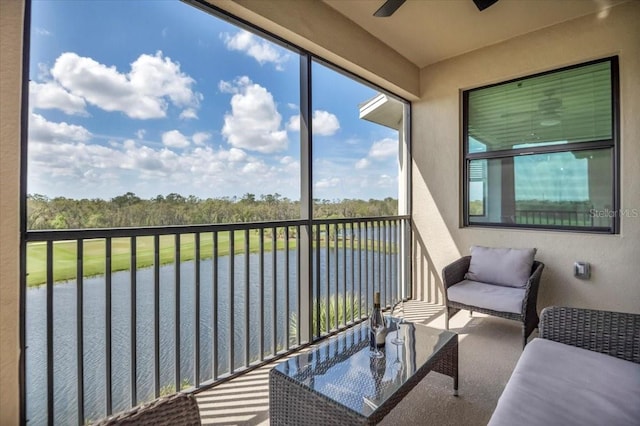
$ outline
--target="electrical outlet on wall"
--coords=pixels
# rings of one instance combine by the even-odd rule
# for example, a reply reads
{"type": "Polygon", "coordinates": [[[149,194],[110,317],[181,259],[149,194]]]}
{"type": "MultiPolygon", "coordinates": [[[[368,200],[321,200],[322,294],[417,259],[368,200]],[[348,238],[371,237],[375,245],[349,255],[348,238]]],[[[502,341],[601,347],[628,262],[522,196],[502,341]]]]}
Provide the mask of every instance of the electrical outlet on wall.
{"type": "Polygon", "coordinates": [[[577,278],[581,279],[586,280],[590,278],[590,266],[589,262],[577,261],[574,264],[574,276],[577,278]]]}

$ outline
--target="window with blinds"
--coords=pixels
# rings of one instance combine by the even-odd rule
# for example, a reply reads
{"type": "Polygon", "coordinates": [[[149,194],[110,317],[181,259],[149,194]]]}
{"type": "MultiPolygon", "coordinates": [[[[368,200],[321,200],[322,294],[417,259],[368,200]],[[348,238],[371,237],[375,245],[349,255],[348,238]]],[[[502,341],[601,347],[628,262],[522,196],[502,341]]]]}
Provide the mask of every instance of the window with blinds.
{"type": "Polygon", "coordinates": [[[522,227],[616,233],[618,226],[617,130],[618,64],[617,56],[463,92],[464,144],[463,156],[464,214],[465,225],[522,227]]]}

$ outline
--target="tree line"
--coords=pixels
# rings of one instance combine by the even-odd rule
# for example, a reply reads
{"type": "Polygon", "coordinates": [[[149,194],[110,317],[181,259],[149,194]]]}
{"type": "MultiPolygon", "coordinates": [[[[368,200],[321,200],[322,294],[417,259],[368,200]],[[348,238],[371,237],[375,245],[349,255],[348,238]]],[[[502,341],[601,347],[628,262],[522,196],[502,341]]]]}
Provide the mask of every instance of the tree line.
{"type": "MultiPolygon", "coordinates": [[[[294,220],[300,218],[300,202],[284,197],[277,193],[257,196],[249,192],[240,197],[225,197],[201,199],[192,195],[186,197],[175,193],[160,195],[150,199],[143,199],[131,192],[108,199],[74,199],[63,197],[50,198],[39,194],[28,194],[27,199],[27,228],[31,230],[136,227],[205,224],[294,220]]],[[[318,199],[314,200],[314,218],[343,218],[388,216],[397,215],[397,199],[388,197],[383,200],[366,200],[352,199],[334,200],[318,199]]]]}

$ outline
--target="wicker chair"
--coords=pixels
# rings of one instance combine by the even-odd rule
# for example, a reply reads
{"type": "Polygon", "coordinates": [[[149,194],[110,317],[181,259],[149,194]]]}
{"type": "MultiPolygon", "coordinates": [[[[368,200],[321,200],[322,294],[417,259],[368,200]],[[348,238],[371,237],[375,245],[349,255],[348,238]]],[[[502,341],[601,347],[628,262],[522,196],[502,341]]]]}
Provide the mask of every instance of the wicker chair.
{"type": "Polygon", "coordinates": [[[544,268],[544,263],[537,261],[533,262],[531,274],[525,286],[525,294],[522,304],[521,312],[517,313],[507,312],[502,312],[468,304],[464,304],[449,300],[447,296],[447,292],[450,287],[464,280],[470,264],[471,256],[464,256],[443,269],[442,277],[444,286],[444,296],[446,308],[446,329],[449,329],[449,319],[462,309],[472,312],[479,312],[494,316],[518,321],[523,324],[523,349],[526,344],[529,336],[538,326],[539,319],[536,305],[539,285],[542,272],[544,268]]]}
{"type": "Polygon", "coordinates": [[[168,396],[159,398],[153,401],[133,408],[127,411],[120,413],[99,421],[94,425],[99,426],[141,426],[145,425],[162,426],[196,426],[201,425],[201,421],[198,406],[194,395],[192,394],[179,392],[168,396]]]}

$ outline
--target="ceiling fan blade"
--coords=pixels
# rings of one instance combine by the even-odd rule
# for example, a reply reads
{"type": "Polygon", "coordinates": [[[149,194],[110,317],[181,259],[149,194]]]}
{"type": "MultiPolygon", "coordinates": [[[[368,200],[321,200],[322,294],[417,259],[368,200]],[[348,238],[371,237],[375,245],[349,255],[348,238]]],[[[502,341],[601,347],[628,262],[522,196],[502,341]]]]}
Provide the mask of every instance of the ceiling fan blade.
{"type": "Polygon", "coordinates": [[[389,17],[403,4],[407,0],[387,0],[374,14],[375,17],[389,17]]]}
{"type": "Polygon", "coordinates": [[[499,0],[473,0],[474,3],[479,10],[480,11],[482,11],[497,2],[499,0]]]}

